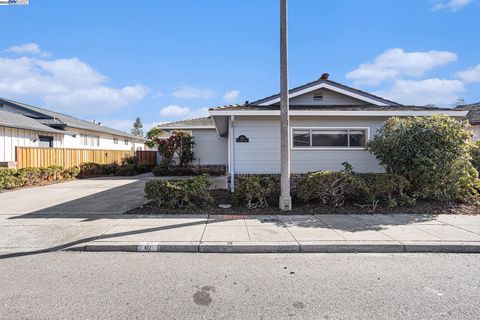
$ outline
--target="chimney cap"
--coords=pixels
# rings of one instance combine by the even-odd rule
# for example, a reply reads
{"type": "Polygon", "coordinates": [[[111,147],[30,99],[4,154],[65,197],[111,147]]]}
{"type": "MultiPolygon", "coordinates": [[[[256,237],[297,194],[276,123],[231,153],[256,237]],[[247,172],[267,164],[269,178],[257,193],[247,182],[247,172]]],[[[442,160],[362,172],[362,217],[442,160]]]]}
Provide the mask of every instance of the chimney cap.
{"type": "Polygon", "coordinates": [[[329,76],[329,73],[323,73],[320,78],[320,80],[328,80],[329,76]]]}

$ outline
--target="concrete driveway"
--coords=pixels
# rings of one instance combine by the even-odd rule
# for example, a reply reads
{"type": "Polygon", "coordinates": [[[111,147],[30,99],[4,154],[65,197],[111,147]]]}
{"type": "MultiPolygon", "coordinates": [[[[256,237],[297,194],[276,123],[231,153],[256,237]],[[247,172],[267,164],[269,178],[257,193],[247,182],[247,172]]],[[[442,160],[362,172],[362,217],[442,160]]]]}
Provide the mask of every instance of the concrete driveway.
{"type": "Polygon", "coordinates": [[[15,191],[0,193],[0,215],[67,214],[121,214],[128,210],[141,204],[144,200],[144,193],[143,189],[146,180],[151,178],[151,174],[144,174],[134,177],[106,177],[78,180],[69,182],[37,187],[23,189],[15,191]]]}
{"type": "MultiPolygon", "coordinates": [[[[145,182],[151,179],[186,179],[192,177],[154,177],[151,172],[133,177],[105,177],[77,180],[69,182],[30,188],[9,192],[0,193],[0,215],[11,215],[40,214],[89,215],[108,214],[112,215],[121,214],[145,202],[144,195],[144,188],[145,182]]],[[[226,179],[223,175],[219,177],[211,177],[212,188],[226,188],[226,179]]]]}

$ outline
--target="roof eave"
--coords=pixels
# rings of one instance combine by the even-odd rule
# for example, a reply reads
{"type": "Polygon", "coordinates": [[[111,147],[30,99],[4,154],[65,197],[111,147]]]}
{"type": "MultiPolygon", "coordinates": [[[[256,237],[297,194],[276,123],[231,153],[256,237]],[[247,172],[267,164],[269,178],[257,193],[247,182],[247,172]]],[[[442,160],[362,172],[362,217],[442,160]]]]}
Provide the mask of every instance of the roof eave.
{"type": "MultiPolygon", "coordinates": [[[[360,111],[344,110],[290,110],[289,113],[292,116],[429,116],[439,114],[447,115],[457,117],[464,117],[467,115],[467,111],[438,109],[439,110],[377,110],[379,111],[371,110],[360,111]]],[[[210,110],[210,115],[215,116],[223,115],[266,116],[280,116],[280,110],[210,110]]]]}
{"type": "Polygon", "coordinates": [[[215,126],[175,126],[169,127],[157,126],[158,129],[165,130],[193,130],[210,129],[215,129],[215,126]]]}

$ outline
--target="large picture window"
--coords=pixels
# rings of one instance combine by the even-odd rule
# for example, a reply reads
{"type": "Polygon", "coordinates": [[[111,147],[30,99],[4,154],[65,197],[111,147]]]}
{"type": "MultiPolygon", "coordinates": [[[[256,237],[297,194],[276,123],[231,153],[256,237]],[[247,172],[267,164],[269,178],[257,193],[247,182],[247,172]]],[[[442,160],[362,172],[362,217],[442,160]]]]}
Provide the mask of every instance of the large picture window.
{"type": "Polygon", "coordinates": [[[368,128],[292,128],[292,138],[293,148],[320,148],[318,149],[327,148],[337,148],[341,149],[343,148],[362,149],[366,147],[368,132],[368,128]]]}

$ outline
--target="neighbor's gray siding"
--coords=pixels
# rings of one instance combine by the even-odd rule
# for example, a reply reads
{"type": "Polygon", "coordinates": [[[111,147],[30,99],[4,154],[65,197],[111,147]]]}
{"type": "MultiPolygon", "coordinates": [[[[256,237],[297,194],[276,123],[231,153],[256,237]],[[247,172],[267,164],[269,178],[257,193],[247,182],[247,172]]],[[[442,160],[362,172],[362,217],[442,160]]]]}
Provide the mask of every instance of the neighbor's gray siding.
{"type": "Polygon", "coordinates": [[[360,105],[365,104],[365,102],[327,89],[320,89],[315,91],[298,96],[290,99],[290,105],[360,105]],[[321,100],[314,100],[313,96],[318,93],[322,93],[323,99],[321,100]]]}
{"type": "MultiPolygon", "coordinates": [[[[235,173],[280,173],[280,137],[279,132],[280,128],[278,118],[270,117],[235,117],[234,126],[234,138],[243,134],[249,138],[249,143],[240,143],[234,142],[234,149],[235,173]]],[[[332,170],[337,171],[342,169],[342,162],[347,161],[353,165],[355,172],[383,172],[374,156],[365,150],[291,150],[291,173],[303,173],[321,170],[332,170]]],[[[291,127],[370,127],[370,139],[378,129],[387,118],[359,117],[302,117],[291,117],[291,127]]]]}
{"type": "Polygon", "coordinates": [[[228,142],[227,139],[219,137],[215,129],[204,129],[200,130],[192,130],[192,135],[193,135],[195,144],[194,147],[195,164],[207,165],[212,164],[220,164],[225,165],[227,164],[228,152],[227,146],[228,142]]]}

